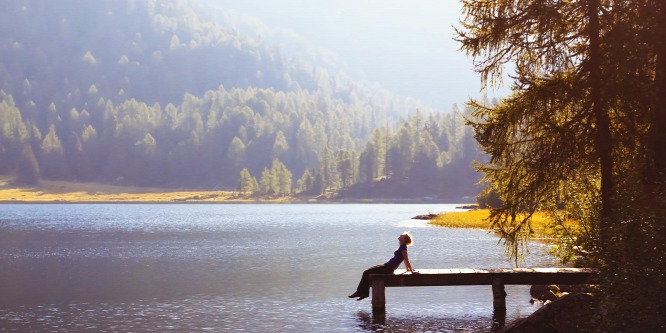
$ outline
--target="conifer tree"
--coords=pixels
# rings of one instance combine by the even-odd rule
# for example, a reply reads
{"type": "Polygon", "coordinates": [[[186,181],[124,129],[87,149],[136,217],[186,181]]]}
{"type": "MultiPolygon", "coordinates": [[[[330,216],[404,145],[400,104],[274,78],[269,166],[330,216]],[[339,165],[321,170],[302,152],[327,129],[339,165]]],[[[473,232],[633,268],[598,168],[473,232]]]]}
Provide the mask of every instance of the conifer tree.
{"type": "Polygon", "coordinates": [[[268,195],[272,195],[277,193],[276,191],[277,185],[276,187],[275,176],[268,168],[264,168],[259,182],[260,189],[263,194],[268,195]]]}
{"type": "Polygon", "coordinates": [[[311,169],[306,169],[301,177],[297,182],[297,186],[298,192],[305,194],[309,194],[313,187],[314,181],[314,171],[311,169]]]}
{"type": "Polygon", "coordinates": [[[277,158],[273,160],[273,165],[271,171],[274,177],[274,190],[273,192],[281,196],[286,196],[291,194],[292,186],[292,174],[284,164],[277,158]]]}
{"type": "Polygon", "coordinates": [[[240,173],[239,184],[239,193],[242,195],[252,195],[257,192],[259,188],[256,180],[250,173],[247,168],[243,168],[240,173]]]}
{"type": "MultiPolygon", "coordinates": [[[[665,189],[666,159],[661,151],[666,140],[666,38],[666,6],[663,1],[619,1],[597,0],[560,1],[496,1],[464,0],[465,21],[458,35],[463,49],[476,58],[477,70],[485,82],[495,83],[502,79],[503,66],[509,62],[515,65],[513,95],[494,106],[472,101],[475,137],[490,156],[490,162],[480,167],[502,199],[503,207],[492,210],[491,221],[509,243],[509,253],[517,259],[521,243],[531,234],[530,217],[534,211],[549,207],[555,220],[561,219],[557,211],[564,207],[568,216],[576,217],[584,233],[570,237],[587,263],[601,266],[604,280],[599,316],[601,320],[594,329],[604,331],[640,332],[666,328],[663,303],[666,292],[662,274],[666,266],[665,189]]],[[[564,258],[571,259],[571,254],[564,253],[564,258]]]]}
{"type": "MultiPolygon", "coordinates": [[[[612,162],[609,158],[613,143],[609,134],[608,108],[600,93],[599,12],[601,8],[598,1],[592,0],[550,3],[539,1],[497,1],[493,2],[464,0],[464,10],[466,17],[462,29],[458,33],[462,48],[476,58],[476,68],[484,82],[494,84],[502,80],[504,65],[510,62],[516,65],[515,94],[496,107],[476,102],[470,104],[475,110],[472,116],[481,120],[472,123],[476,132],[476,138],[491,157],[490,165],[480,167],[490,179],[499,184],[505,205],[490,214],[493,224],[509,242],[511,254],[517,259],[520,244],[530,233],[530,218],[538,202],[554,193],[557,185],[573,172],[599,167],[601,180],[601,222],[608,224],[611,218],[609,209],[612,199],[612,162]]],[[[605,224],[601,242],[609,247],[608,228],[605,224]]]]}

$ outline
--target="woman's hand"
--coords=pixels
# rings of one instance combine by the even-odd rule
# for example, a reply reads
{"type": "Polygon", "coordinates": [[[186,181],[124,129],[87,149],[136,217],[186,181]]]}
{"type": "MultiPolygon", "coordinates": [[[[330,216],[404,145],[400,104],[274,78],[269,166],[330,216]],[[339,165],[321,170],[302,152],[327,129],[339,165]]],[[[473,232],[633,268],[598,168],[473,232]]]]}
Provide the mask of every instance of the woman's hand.
{"type": "Polygon", "coordinates": [[[403,259],[406,270],[407,271],[411,272],[413,274],[421,274],[419,273],[413,269],[409,261],[408,255],[406,250],[403,250],[402,253],[404,259],[403,259]]]}

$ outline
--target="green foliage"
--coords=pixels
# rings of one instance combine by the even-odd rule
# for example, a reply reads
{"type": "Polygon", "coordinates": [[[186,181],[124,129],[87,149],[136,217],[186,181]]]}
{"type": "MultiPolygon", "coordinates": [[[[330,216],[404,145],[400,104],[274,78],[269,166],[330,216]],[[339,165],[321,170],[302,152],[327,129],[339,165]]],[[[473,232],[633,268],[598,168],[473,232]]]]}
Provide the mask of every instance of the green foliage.
{"type": "Polygon", "coordinates": [[[600,186],[597,174],[579,174],[571,177],[562,183],[555,194],[542,202],[543,210],[548,214],[550,222],[548,226],[553,232],[553,237],[558,241],[548,252],[558,258],[561,263],[570,264],[580,267],[599,267],[601,257],[599,239],[599,227],[600,197],[599,190],[600,186]]]}
{"type": "Polygon", "coordinates": [[[292,174],[284,164],[277,159],[274,159],[272,171],[277,182],[275,189],[275,193],[281,196],[286,196],[292,194],[292,174]]]}
{"type": "Polygon", "coordinates": [[[276,158],[273,161],[271,169],[265,168],[262,173],[261,179],[259,183],[261,192],[266,195],[283,196],[287,196],[292,194],[292,174],[280,160],[276,158]]]}
{"type": "Polygon", "coordinates": [[[662,1],[609,1],[587,0],[563,2],[524,1],[485,1],[465,0],[464,7],[466,17],[462,30],[458,32],[462,48],[475,57],[477,68],[486,83],[501,80],[504,63],[514,64],[516,69],[513,95],[493,107],[476,101],[469,104],[475,109],[469,122],[474,128],[476,138],[491,160],[479,167],[503,201],[502,207],[493,209],[490,218],[507,242],[511,256],[518,257],[520,248],[531,234],[530,216],[537,210],[549,210],[559,243],[552,252],[566,262],[600,267],[603,278],[595,326],[590,330],[633,332],[666,330],[666,310],[663,305],[666,288],[662,273],[666,270],[666,229],[665,225],[666,159],[662,149],[666,144],[666,15],[666,4],[662,1]]]}
{"type": "Polygon", "coordinates": [[[20,111],[14,104],[13,98],[0,91],[0,98],[3,98],[0,102],[0,173],[7,173],[13,170],[16,165],[15,161],[19,158],[23,144],[27,138],[28,133],[25,125],[24,125],[20,111]]]}
{"type": "Polygon", "coordinates": [[[341,149],[337,155],[337,171],[339,175],[340,179],[340,185],[343,189],[357,182],[356,181],[355,173],[356,167],[355,154],[341,149]]]}
{"type": "Polygon", "coordinates": [[[612,142],[608,136],[607,110],[603,110],[599,92],[598,70],[601,62],[596,46],[599,38],[590,26],[598,17],[597,10],[587,12],[589,3],[582,6],[575,2],[552,5],[528,1],[517,4],[502,1],[492,5],[475,1],[466,1],[465,8],[468,18],[464,31],[459,31],[459,39],[466,51],[476,57],[482,57],[478,69],[483,79],[492,81],[500,76],[504,64],[517,58],[515,93],[498,105],[491,106],[472,101],[471,106],[475,109],[469,122],[474,128],[476,138],[491,158],[489,163],[479,167],[493,186],[502,191],[501,195],[504,205],[490,214],[494,225],[506,239],[522,242],[529,233],[529,219],[516,219],[519,212],[528,212],[528,216],[540,207],[541,202],[553,194],[570,175],[575,173],[590,174],[600,168],[602,205],[601,210],[602,220],[609,218],[608,209],[610,202],[611,181],[609,173],[613,163],[607,159],[612,142]],[[488,10],[496,5],[499,10],[488,10]]]}
{"type": "Polygon", "coordinates": [[[259,185],[256,179],[250,173],[247,168],[243,168],[240,173],[239,183],[238,190],[239,194],[244,195],[252,195],[259,191],[259,185]]]}
{"type": "Polygon", "coordinates": [[[297,183],[297,190],[301,193],[307,195],[313,195],[317,196],[323,194],[323,182],[321,174],[314,169],[307,169],[300,178],[297,183]]]}

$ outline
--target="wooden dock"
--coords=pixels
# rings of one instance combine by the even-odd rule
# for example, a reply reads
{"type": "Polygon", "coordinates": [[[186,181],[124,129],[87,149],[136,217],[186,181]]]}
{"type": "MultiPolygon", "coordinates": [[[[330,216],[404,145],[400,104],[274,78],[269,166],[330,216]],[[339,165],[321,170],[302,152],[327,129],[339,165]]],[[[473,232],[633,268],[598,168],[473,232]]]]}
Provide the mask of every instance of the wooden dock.
{"type": "Polygon", "coordinates": [[[586,268],[513,268],[511,269],[427,269],[419,270],[420,274],[410,274],[403,271],[397,271],[393,274],[370,274],[370,281],[372,288],[372,307],[375,312],[385,310],[385,287],[394,287],[435,286],[492,285],[493,299],[493,305],[496,310],[504,310],[506,306],[505,301],[506,293],[504,289],[504,285],[535,285],[564,284],[568,285],[577,284],[593,284],[598,282],[598,274],[594,269],[586,268]]]}

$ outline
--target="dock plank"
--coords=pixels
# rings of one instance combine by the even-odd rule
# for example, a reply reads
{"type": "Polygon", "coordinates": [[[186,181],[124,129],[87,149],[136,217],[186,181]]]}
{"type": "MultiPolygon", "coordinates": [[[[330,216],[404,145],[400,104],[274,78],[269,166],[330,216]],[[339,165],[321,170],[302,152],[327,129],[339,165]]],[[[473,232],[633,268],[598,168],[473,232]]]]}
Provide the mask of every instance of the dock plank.
{"type": "Polygon", "coordinates": [[[383,311],[385,307],[385,287],[445,286],[482,285],[491,285],[493,293],[493,305],[496,310],[505,309],[505,301],[506,293],[504,289],[504,285],[535,285],[558,284],[594,284],[598,282],[598,273],[594,269],[586,268],[506,268],[484,269],[460,268],[449,268],[445,269],[421,269],[417,271],[421,274],[413,274],[404,270],[398,270],[391,274],[370,274],[369,278],[372,288],[372,299],[373,311],[383,311]]]}
{"type": "Polygon", "coordinates": [[[418,274],[407,273],[403,270],[398,271],[394,274],[371,274],[369,279],[382,279],[387,287],[420,286],[481,285],[492,285],[493,278],[500,278],[505,285],[544,284],[576,284],[593,283],[596,275],[594,270],[585,268],[508,268],[486,269],[421,269],[418,274]]]}

